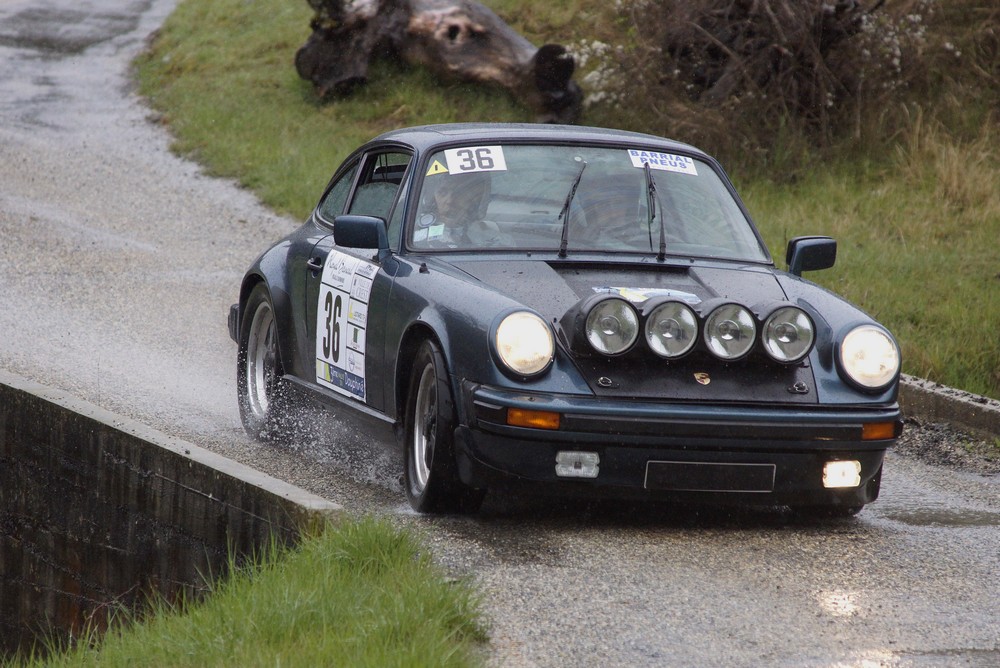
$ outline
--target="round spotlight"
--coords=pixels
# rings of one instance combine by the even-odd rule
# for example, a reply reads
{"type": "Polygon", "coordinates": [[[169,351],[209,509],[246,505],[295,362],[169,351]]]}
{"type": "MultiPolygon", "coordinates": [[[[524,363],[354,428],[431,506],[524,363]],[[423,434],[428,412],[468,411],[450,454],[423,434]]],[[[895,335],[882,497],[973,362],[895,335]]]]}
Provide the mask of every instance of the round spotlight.
{"type": "Polygon", "coordinates": [[[811,318],[801,309],[789,306],[778,308],[765,320],[763,327],[762,338],[765,350],[771,358],[778,362],[786,364],[797,362],[804,358],[811,351],[815,337],[815,329],[811,318]]]}
{"type": "Polygon", "coordinates": [[[750,352],[755,342],[756,326],[753,316],[748,309],[737,304],[723,304],[712,311],[706,320],[703,334],[704,340],[710,352],[722,360],[729,361],[741,358],[750,352]]]}
{"type": "Polygon", "coordinates": [[[683,356],[693,348],[697,341],[698,328],[696,316],[691,308],[681,302],[667,302],[654,308],[646,320],[645,329],[646,340],[653,352],[662,357],[670,359],[683,356]]]}
{"type": "Polygon", "coordinates": [[[635,342],[638,337],[638,316],[634,308],[627,302],[618,298],[609,298],[596,303],[586,317],[586,337],[592,347],[600,353],[611,356],[618,355],[628,350],[635,342]]]}

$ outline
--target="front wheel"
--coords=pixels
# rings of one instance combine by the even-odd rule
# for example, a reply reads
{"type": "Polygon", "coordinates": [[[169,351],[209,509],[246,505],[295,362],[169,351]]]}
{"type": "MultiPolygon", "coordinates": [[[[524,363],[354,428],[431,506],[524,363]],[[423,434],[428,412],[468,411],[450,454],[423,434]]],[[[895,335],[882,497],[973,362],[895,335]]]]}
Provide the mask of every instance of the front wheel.
{"type": "Polygon", "coordinates": [[[419,512],[476,512],[486,492],[466,486],[458,477],[454,446],[454,431],[457,417],[443,356],[436,344],[426,340],[419,347],[412,370],[407,397],[404,452],[404,483],[408,499],[413,509],[419,512]]]}
{"type": "Polygon", "coordinates": [[[246,431],[257,440],[272,440],[280,433],[285,411],[287,389],[281,378],[281,371],[277,348],[276,324],[273,306],[265,284],[257,284],[248,298],[240,325],[239,348],[237,363],[237,391],[241,420],[246,431]]]}

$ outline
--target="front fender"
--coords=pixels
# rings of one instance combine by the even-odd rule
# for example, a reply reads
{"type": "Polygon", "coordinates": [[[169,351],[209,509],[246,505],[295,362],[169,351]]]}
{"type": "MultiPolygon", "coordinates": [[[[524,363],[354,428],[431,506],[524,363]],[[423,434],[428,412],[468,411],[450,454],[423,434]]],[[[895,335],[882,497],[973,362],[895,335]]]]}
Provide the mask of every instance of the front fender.
{"type": "MultiPolygon", "coordinates": [[[[557,345],[554,363],[548,371],[537,378],[521,380],[508,376],[499,368],[491,351],[489,341],[493,324],[499,314],[520,310],[533,310],[471,277],[449,267],[437,267],[428,262],[399,271],[393,286],[390,309],[391,316],[387,322],[386,366],[392,369],[393,388],[388,388],[386,407],[395,407],[394,417],[401,416],[410,369],[409,362],[420,340],[431,336],[437,341],[445,357],[455,398],[460,397],[462,384],[466,381],[525,391],[591,395],[589,387],[570,359],[557,345]]],[[[464,424],[466,416],[460,414],[459,418],[464,424]]]]}
{"type": "Polygon", "coordinates": [[[882,326],[861,309],[831,291],[802,278],[778,271],[776,275],[789,300],[807,310],[817,324],[816,343],[809,357],[815,377],[819,403],[826,405],[891,404],[897,401],[898,389],[898,379],[880,392],[867,392],[857,389],[842,379],[836,363],[836,348],[845,334],[856,326],[867,324],[882,326]]]}

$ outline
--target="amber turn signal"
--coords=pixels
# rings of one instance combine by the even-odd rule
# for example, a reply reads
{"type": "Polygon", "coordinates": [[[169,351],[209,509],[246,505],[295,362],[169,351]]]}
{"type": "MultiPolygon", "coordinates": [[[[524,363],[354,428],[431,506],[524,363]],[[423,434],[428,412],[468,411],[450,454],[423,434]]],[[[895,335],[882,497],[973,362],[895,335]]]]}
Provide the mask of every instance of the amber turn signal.
{"type": "Polygon", "coordinates": [[[543,411],[529,410],[514,408],[509,408],[507,412],[507,424],[513,426],[527,427],[531,428],[555,430],[559,429],[560,423],[560,414],[555,412],[543,411]]]}
{"type": "Polygon", "coordinates": [[[863,425],[862,436],[862,440],[885,440],[894,438],[898,436],[897,427],[897,422],[887,422],[883,423],[867,423],[863,425]]]}

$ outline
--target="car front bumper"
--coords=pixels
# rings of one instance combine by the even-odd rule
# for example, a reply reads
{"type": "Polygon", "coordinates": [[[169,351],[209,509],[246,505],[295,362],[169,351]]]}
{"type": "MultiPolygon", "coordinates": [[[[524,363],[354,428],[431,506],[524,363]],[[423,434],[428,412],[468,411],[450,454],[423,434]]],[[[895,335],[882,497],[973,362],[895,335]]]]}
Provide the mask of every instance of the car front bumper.
{"type": "Polygon", "coordinates": [[[456,450],[462,481],[477,487],[524,487],[566,495],[684,499],[693,502],[781,505],[861,506],[878,497],[883,457],[902,429],[898,405],[873,408],[853,407],[830,409],[817,407],[719,406],[617,401],[575,396],[530,395],[468,384],[464,389],[466,420],[456,431],[456,450]],[[559,429],[541,429],[508,425],[507,416],[510,409],[552,412],[559,415],[559,429]],[[858,462],[858,478],[844,487],[828,487],[823,478],[828,462],[858,462]],[[594,470],[567,470],[565,462],[582,459],[596,463],[594,470]],[[891,432],[890,437],[871,438],[865,426],[881,426],[891,432]]]}

